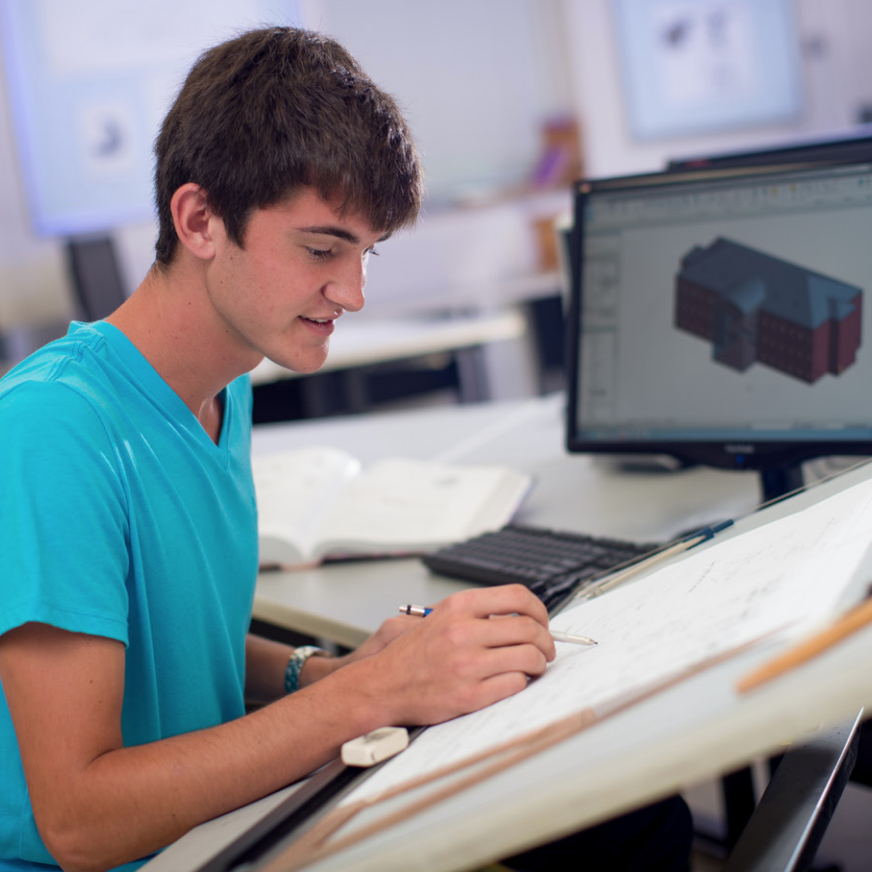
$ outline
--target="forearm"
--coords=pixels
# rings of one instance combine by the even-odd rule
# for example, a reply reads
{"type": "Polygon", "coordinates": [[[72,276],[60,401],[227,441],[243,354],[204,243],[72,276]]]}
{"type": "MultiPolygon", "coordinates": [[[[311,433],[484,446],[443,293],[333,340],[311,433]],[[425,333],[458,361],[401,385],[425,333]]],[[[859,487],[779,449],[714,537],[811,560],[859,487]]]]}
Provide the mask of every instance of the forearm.
{"type": "MultiPolygon", "coordinates": [[[[285,695],[285,676],[289,658],[295,649],[291,646],[264,638],[250,633],[246,642],[246,698],[251,702],[268,703],[285,695]]],[[[306,661],[300,677],[300,686],[305,687],[329,674],[347,662],[349,658],[313,657],[306,661]]]]}
{"type": "MultiPolygon", "coordinates": [[[[544,608],[525,588],[515,587],[464,591],[438,605],[427,620],[392,618],[374,636],[345,658],[309,658],[300,677],[301,689],[232,722],[140,746],[123,748],[121,729],[125,658],[123,646],[117,640],[71,633],[41,624],[28,624],[0,636],[0,676],[16,730],[36,821],[46,845],[61,865],[70,870],[105,869],[146,855],[173,841],[195,825],[265,795],[304,776],[337,755],[343,742],[383,725],[432,724],[484,706],[526,687],[527,676],[541,674],[554,652],[544,608]],[[490,620],[493,614],[516,615],[512,620],[490,620]]],[[[251,685],[270,695],[282,692],[289,647],[251,642],[251,685]]]]}
{"type": "Polygon", "coordinates": [[[174,841],[196,825],[263,796],[297,780],[336,756],[343,742],[382,724],[377,701],[355,696],[350,686],[325,692],[314,686],[227,724],[141,746],[114,750],[103,754],[52,793],[48,808],[34,804],[38,823],[50,849],[69,869],[104,869],[144,856],[174,841]],[[340,704],[342,698],[355,700],[352,705],[340,704]]]}

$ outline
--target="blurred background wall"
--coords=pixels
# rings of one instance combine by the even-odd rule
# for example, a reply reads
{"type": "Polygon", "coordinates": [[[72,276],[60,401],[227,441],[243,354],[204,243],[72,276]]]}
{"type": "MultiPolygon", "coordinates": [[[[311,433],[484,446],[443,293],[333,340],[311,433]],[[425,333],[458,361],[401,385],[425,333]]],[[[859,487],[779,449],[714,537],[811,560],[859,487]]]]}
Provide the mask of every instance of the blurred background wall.
{"type": "MultiPolygon", "coordinates": [[[[290,21],[337,36],[352,51],[372,77],[402,103],[422,148],[430,196],[417,231],[389,241],[371,270],[368,298],[373,313],[456,304],[489,306],[544,292],[536,279],[555,265],[537,228],[570,209],[569,182],[579,173],[598,177],[659,169],[672,158],[749,148],[857,128],[872,116],[872,5],[865,0],[772,0],[778,9],[777,32],[760,32],[759,0],[442,0],[438,4],[398,0],[238,0],[3,0],[0,28],[8,25],[15,8],[28,7],[49,33],[42,47],[65,75],[150,76],[149,62],[162,57],[161,80],[150,82],[150,117],[155,125],[178,82],[166,69],[185,70],[201,48],[251,24],[290,21]],[[694,130],[694,111],[669,115],[670,99],[679,110],[717,106],[719,89],[762,93],[781,83],[773,104],[737,117],[713,118],[694,130]],[[760,64],[761,40],[780,50],[789,69],[771,74],[760,64]],[[645,56],[646,31],[673,52],[669,61],[645,56]],[[728,42],[736,33],[755,36],[757,53],[728,42]],[[707,43],[694,42],[690,27],[706,20],[709,31],[707,43]],[[659,68],[659,92],[647,91],[659,68]],[[731,32],[716,14],[726,9],[731,32]]],[[[5,64],[0,75],[0,330],[62,323],[74,315],[75,303],[64,255],[65,236],[41,236],[26,198],[26,158],[14,138],[12,101],[17,99],[5,64]]],[[[150,266],[154,227],[147,213],[100,229],[114,237],[128,294],[150,266]]],[[[82,132],[71,125],[62,146],[75,151],[82,132]]],[[[139,134],[136,146],[147,153],[154,129],[139,134]]],[[[8,62],[9,41],[0,42],[8,62]]]]}

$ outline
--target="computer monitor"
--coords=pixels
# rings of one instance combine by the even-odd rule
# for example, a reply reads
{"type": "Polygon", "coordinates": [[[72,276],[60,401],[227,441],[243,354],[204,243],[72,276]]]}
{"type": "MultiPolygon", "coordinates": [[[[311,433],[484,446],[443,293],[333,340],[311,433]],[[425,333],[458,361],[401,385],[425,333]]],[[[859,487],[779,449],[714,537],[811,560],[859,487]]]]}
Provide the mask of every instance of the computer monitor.
{"type": "Polygon", "coordinates": [[[850,130],[827,134],[814,134],[803,137],[795,137],[788,141],[748,150],[729,151],[701,156],[687,156],[670,160],[666,167],[672,171],[686,171],[698,169],[720,169],[733,167],[794,164],[810,162],[857,161],[872,160],[872,124],[855,125],[850,130]]]}
{"type": "Polygon", "coordinates": [[[824,455],[872,454],[872,161],[850,160],[660,173],[619,178],[584,180],[576,185],[574,238],[578,255],[567,320],[567,449],[572,452],[669,455],[685,463],[761,472],[765,499],[801,483],[801,462],[824,455]]]}

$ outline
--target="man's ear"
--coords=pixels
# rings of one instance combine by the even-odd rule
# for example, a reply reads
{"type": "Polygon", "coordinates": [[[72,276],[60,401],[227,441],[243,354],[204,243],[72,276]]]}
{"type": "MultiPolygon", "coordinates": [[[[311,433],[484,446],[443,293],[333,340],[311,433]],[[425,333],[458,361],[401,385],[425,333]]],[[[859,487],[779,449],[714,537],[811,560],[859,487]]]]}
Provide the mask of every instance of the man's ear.
{"type": "Polygon", "coordinates": [[[216,233],[223,232],[223,223],[210,207],[207,192],[201,187],[193,183],[186,183],[177,189],[171,199],[171,210],[177,235],[181,243],[197,258],[203,260],[211,259],[215,252],[216,233]]]}

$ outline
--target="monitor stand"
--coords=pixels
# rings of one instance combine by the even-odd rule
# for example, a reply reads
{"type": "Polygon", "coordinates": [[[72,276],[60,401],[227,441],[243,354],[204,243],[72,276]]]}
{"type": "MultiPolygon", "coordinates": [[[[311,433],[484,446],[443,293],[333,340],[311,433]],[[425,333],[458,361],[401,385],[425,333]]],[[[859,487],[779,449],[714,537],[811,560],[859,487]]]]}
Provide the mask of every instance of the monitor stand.
{"type": "Polygon", "coordinates": [[[804,488],[803,472],[801,463],[797,463],[774,469],[760,471],[760,480],[762,503],[765,504],[782,498],[793,492],[804,488]]]}
{"type": "MultiPolygon", "coordinates": [[[[744,767],[725,775],[721,778],[721,787],[726,825],[726,833],[724,839],[727,849],[731,851],[755,810],[757,802],[753,774],[750,767],[744,767]]],[[[791,493],[804,487],[804,480],[801,462],[759,472],[762,501],[764,505],[784,498],[791,493]]]]}

